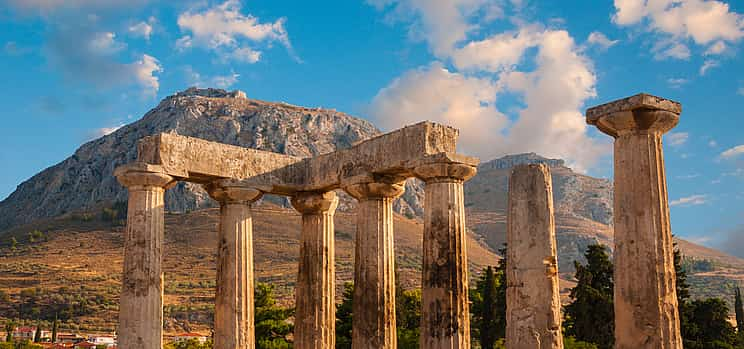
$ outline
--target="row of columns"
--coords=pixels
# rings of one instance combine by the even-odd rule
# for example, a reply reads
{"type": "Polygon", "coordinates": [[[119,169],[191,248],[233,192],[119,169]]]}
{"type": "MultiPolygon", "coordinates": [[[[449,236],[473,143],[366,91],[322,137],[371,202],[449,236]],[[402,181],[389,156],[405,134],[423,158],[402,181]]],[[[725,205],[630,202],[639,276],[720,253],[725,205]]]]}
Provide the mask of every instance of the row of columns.
{"type": "MultiPolygon", "coordinates": [[[[662,135],[678,124],[681,107],[677,103],[648,95],[642,94],[591,109],[587,113],[587,121],[614,138],[614,283],[615,349],[682,349],[673,260],[673,248],[662,142],[662,135]]],[[[562,349],[561,322],[561,305],[559,300],[552,190],[552,182],[549,170],[545,165],[522,165],[513,169],[509,184],[509,201],[507,231],[508,256],[507,273],[507,319],[506,346],[511,349],[562,349]]]]}
{"type": "MultiPolygon", "coordinates": [[[[475,174],[475,166],[457,163],[435,163],[416,167],[415,174],[426,182],[424,230],[422,348],[470,348],[463,182],[475,174]]],[[[156,166],[147,165],[145,170],[139,167],[117,171],[118,180],[129,189],[129,208],[126,232],[123,283],[120,304],[119,343],[124,349],[162,349],[163,297],[162,255],[164,227],[164,191],[175,183],[173,178],[157,170],[156,166]]],[[[396,348],[395,289],[393,203],[404,191],[405,177],[375,177],[344,184],[343,189],[358,201],[354,275],[355,288],[352,347],[356,349],[379,348],[396,348]]],[[[255,348],[253,309],[254,276],[253,271],[251,204],[263,196],[260,191],[238,185],[236,181],[220,180],[205,186],[211,197],[220,203],[219,239],[214,324],[214,349],[255,348]]],[[[339,200],[333,192],[300,192],[291,197],[292,206],[303,215],[296,299],[294,346],[301,349],[335,348],[335,297],[334,214],[339,200]]]]}

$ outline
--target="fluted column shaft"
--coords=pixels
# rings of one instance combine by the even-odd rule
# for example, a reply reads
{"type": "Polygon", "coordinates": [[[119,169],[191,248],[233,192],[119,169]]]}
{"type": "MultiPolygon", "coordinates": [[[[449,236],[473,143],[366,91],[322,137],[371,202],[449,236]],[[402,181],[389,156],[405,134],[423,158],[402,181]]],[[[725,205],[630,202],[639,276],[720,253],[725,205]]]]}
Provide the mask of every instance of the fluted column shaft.
{"type": "Polygon", "coordinates": [[[423,253],[421,346],[421,349],[463,349],[470,348],[470,333],[468,291],[468,277],[463,182],[476,174],[476,167],[468,165],[449,163],[434,163],[415,168],[417,176],[425,181],[423,253]]]}
{"type": "Polygon", "coordinates": [[[339,201],[334,192],[318,193],[299,193],[292,198],[292,206],[302,214],[302,228],[300,246],[299,270],[296,291],[296,313],[294,327],[294,347],[300,349],[316,349],[335,348],[335,292],[334,213],[339,201]]]}
{"type": "Polygon", "coordinates": [[[510,175],[507,232],[507,313],[506,346],[511,349],[563,349],[561,329],[561,309],[557,263],[552,183],[549,168],[543,164],[516,166],[510,175]]]}
{"type": "Polygon", "coordinates": [[[120,299],[118,338],[120,347],[136,349],[162,349],[163,307],[163,286],[162,257],[164,233],[164,189],[173,182],[173,178],[162,173],[147,171],[156,169],[145,166],[145,168],[119,168],[115,173],[121,184],[127,187],[129,191],[127,223],[124,240],[124,261],[122,277],[122,287],[120,299]]]}
{"type": "Polygon", "coordinates": [[[662,144],[662,135],[678,124],[681,107],[678,103],[648,95],[639,95],[623,100],[587,110],[587,121],[615,138],[614,149],[614,227],[615,231],[614,272],[615,349],[681,349],[682,345],[675,289],[675,273],[673,261],[673,245],[671,232],[662,144]]]}
{"type": "Polygon", "coordinates": [[[220,216],[218,246],[214,324],[214,349],[250,349],[255,347],[254,328],[254,281],[251,203],[260,198],[262,194],[253,188],[233,187],[216,181],[206,187],[212,197],[220,202],[220,216]]]}
{"type": "Polygon", "coordinates": [[[395,273],[394,266],[393,201],[404,192],[403,183],[379,183],[372,182],[349,185],[344,189],[358,200],[357,219],[357,229],[355,239],[354,291],[353,300],[352,348],[357,349],[395,349],[397,345],[395,306],[395,273]]]}

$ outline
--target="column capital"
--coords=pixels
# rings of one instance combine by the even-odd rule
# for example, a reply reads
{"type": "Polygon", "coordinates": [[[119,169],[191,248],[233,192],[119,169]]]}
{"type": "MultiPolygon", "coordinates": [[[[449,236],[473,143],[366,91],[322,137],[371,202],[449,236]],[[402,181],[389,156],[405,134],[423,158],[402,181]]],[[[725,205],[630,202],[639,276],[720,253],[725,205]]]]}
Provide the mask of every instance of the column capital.
{"type": "Polygon", "coordinates": [[[477,171],[477,167],[473,165],[464,163],[442,162],[432,163],[417,166],[414,170],[414,172],[417,177],[428,183],[437,182],[462,182],[474,177],[477,171]]]}
{"type": "Polygon", "coordinates": [[[597,127],[600,131],[616,138],[625,134],[666,133],[677,125],[681,111],[681,103],[643,93],[637,95],[590,108],[586,112],[586,122],[597,127]]]}
{"type": "Polygon", "coordinates": [[[262,197],[263,192],[253,187],[241,186],[236,180],[217,180],[205,185],[204,188],[213,199],[221,203],[236,204],[249,204],[258,200],[262,197]]]}
{"type": "Polygon", "coordinates": [[[291,201],[292,206],[299,212],[303,214],[319,214],[327,212],[333,214],[338,206],[338,198],[335,192],[299,192],[292,196],[291,201]]]}
{"type": "Polygon", "coordinates": [[[402,195],[405,191],[405,177],[395,176],[363,175],[344,180],[342,184],[343,189],[350,195],[358,200],[373,198],[396,198],[402,195]]]}
{"type": "Polygon", "coordinates": [[[153,187],[167,189],[173,186],[176,182],[173,177],[165,173],[162,166],[136,162],[117,167],[114,172],[114,176],[116,177],[120,184],[130,189],[153,187]]]}

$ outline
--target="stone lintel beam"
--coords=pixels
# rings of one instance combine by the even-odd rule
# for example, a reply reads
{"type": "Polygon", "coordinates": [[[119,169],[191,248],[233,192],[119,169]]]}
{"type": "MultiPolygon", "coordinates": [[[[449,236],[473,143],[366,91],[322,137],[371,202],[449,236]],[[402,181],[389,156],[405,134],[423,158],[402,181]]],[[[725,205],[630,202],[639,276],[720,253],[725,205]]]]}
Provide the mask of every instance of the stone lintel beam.
{"type": "Polygon", "coordinates": [[[665,133],[677,125],[681,111],[681,103],[643,93],[626,98],[590,108],[586,112],[586,120],[588,124],[594,125],[603,132],[616,138],[626,133],[665,133]]]}
{"type": "Polygon", "coordinates": [[[221,178],[248,178],[276,170],[301,161],[303,159],[282,154],[252,149],[167,133],[162,133],[141,139],[138,144],[138,155],[137,162],[160,165],[165,173],[181,180],[205,184],[221,178]]]}

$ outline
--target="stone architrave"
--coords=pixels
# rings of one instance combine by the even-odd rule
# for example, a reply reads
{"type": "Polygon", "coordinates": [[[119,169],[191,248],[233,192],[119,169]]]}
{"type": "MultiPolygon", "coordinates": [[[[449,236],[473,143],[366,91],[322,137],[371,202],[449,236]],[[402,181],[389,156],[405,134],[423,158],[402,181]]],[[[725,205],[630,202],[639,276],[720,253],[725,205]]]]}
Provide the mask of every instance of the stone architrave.
{"type": "Polygon", "coordinates": [[[508,216],[507,229],[507,313],[506,346],[511,349],[563,349],[563,341],[561,330],[561,308],[557,264],[552,182],[549,169],[545,164],[518,165],[513,169],[509,182],[508,216]]]}
{"type": "Polygon", "coordinates": [[[254,288],[252,222],[251,204],[262,196],[261,192],[251,188],[232,186],[226,181],[216,181],[205,188],[212,198],[220,202],[220,218],[218,244],[214,326],[214,349],[247,349],[255,347],[254,328],[254,288]]]}
{"type": "Polygon", "coordinates": [[[614,138],[614,227],[615,233],[614,270],[615,349],[682,349],[677,299],[675,291],[675,273],[673,261],[673,246],[669,216],[668,199],[662,144],[662,135],[677,125],[682,108],[679,103],[646,94],[641,94],[592,108],[586,111],[587,122],[614,138]]]}
{"type": "Polygon", "coordinates": [[[359,182],[345,186],[345,191],[358,200],[357,213],[357,227],[355,240],[354,285],[353,304],[352,349],[393,349],[397,348],[395,305],[395,285],[393,219],[393,201],[405,192],[404,182],[399,179],[359,182]]]}
{"type": "Polygon", "coordinates": [[[296,319],[294,325],[294,347],[300,349],[314,349],[335,348],[335,291],[334,214],[339,200],[334,192],[302,192],[293,196],[291,202],[294,208],[302,214],[302,229],[300,241],[300,247],[299,270],[296,291],[296,319]]]}
{"type": "Polygon", "coordinates": [[[430,349],[470,349],[467,257],[463,182],[476,174],[475,164],[455,163],[433,163],[416,167],[415,174],[426,183],[425,189],[423,251],[421,348],[430,349]]]}
{"type": "Polygon", "coordinates": [[[138,349],[162,349],[163,307],[163,284],[162,259],[164,232],[164,191],[175,181],[172,177],[163,173],[159,166],[140,163],[134,163],[117,169],[115,175],[120,183],[129,189],[128,214],[124,240],[124,260],[120,301],[118,341],[120,347],[138,349]]]}

